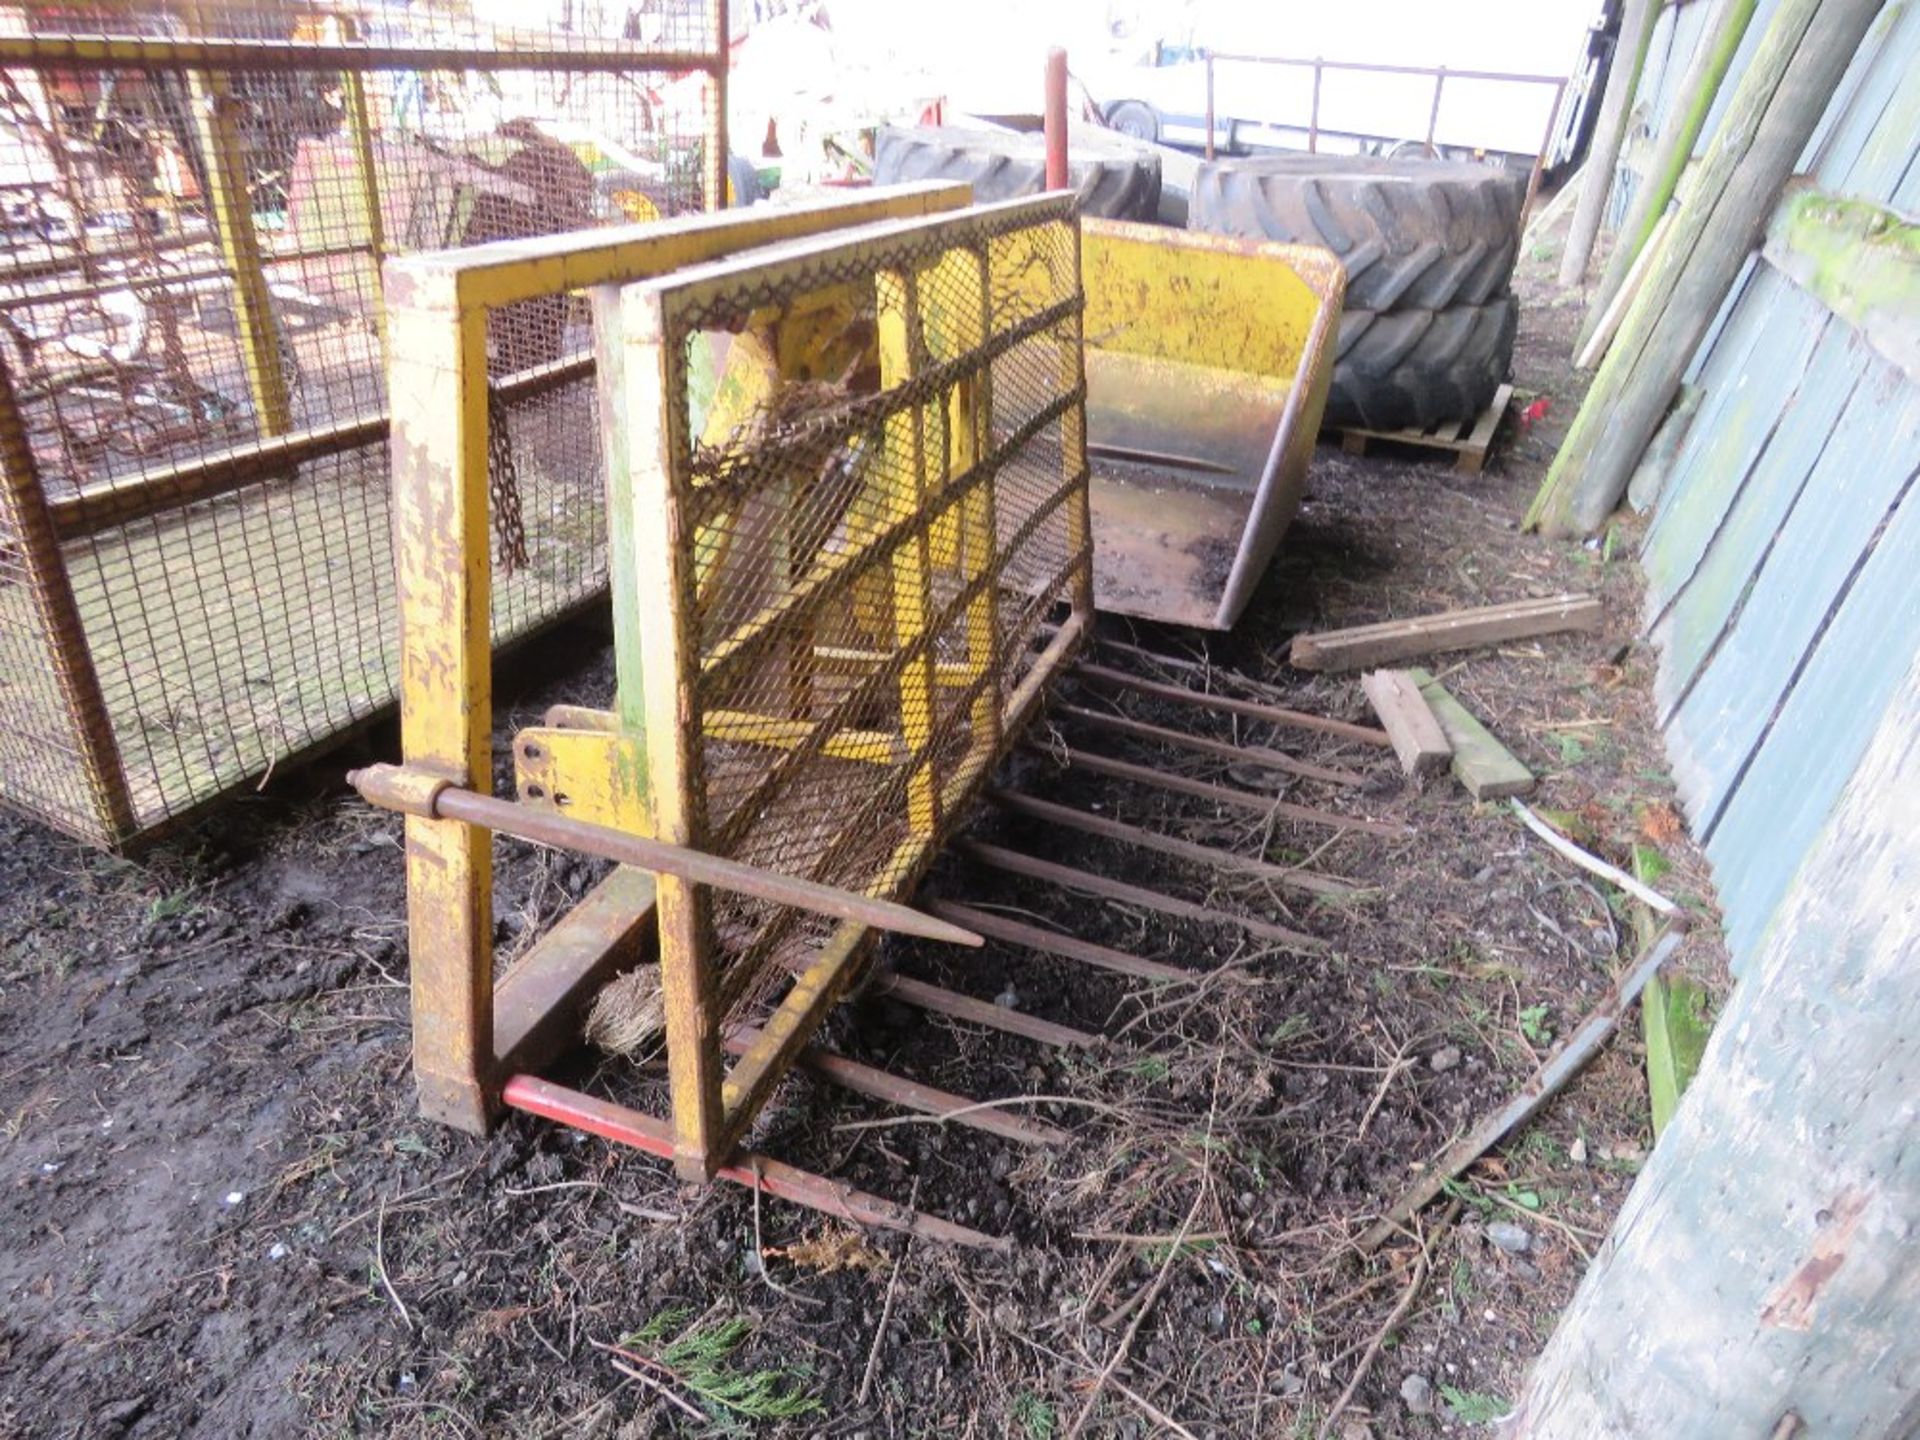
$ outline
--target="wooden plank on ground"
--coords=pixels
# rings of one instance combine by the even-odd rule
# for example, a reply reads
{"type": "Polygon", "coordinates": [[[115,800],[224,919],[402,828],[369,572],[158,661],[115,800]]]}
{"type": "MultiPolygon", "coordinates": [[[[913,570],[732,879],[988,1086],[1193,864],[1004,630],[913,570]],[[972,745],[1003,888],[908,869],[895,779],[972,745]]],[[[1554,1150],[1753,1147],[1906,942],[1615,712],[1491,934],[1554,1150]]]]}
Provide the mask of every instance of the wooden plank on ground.
{"type": "Polygon", "coordinates": [[[1477,801],[1528,793],[1534,786],[1534,776],[1486,728],[1427,671],[1417,668],[1408,672],[1421,691],[1453,750],[1452,773],[1477,801]]]}
{"type": "Polygon", "coordinates": [[[1452,759],[1452,747],[1421,690],[1407,671],[1377,670],[1362,676],[1362,687],[1392,743],[1405,774],[1420,776],[1439,772],[1452,759]]]}
{"type": "Polygon", "coordinates": [[[1565,631],[1598,629],[1602,618],[1601,604],[1596,596],[1575,592],[1556,596],[1442,613],[1294,637],[1289,662],[1297,668],[1318,671],[1358,669],[1428,654],[1565,631]]]}

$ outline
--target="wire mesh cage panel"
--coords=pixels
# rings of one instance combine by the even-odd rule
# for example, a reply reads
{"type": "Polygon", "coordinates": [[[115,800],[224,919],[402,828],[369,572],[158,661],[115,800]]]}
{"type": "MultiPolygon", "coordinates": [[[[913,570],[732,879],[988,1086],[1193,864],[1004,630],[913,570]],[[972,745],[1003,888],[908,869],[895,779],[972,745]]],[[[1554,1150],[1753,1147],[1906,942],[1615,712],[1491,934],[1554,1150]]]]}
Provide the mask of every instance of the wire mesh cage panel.
{"type": "MultiPolygon", "coordinates": [[[[0,515],[0,799],[88,840],[113,844],[172,820],[386,707],[397,693],[382,261],[397,255],[637,221],[701,209],[723,186],[724,4],[709,0],[603,7],[590,3],[208,4],[0,7],[0,214],[9,252],[0,270],[0,449],[7,475],[0,515]]],[[[492,628],[499,641],[522,637],[604,589],[606,535],[587,307],[577,298],[550,293],[497,309],[485,337],[494,528],[492,628]]]]}
{"type": "MultiPolygon", "coordinates": [[[[1077,223],[1066,199],[1040,199],[833,234],[596,295],[608,415],[616,627],[632,633],[614,727],[646,743],[648,823],[659,838],[838,888],[892,899],[907,894],[1091,610],[1077,223]]],[[[699,1010],[683,1033],[706,1040],[746,1023],[764,1037],[727,1078],[722,1119],[675,1074],[675,1119],[691,1150],[724,1149],[777,1077],[784,1046],[818,1019],[863,932],[802,910],[658,877],[662,976],[669,1014],[699,1010]]],[[[523,773],[522,799],[565,808],[565,796],[523,773]]]]}

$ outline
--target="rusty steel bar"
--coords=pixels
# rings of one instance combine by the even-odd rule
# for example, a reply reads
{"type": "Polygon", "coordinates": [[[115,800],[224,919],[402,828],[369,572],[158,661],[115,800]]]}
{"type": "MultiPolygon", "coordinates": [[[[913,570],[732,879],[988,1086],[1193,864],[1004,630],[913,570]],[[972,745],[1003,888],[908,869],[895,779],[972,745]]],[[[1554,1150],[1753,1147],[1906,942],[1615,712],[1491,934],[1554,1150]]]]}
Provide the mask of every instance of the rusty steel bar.
{"type": "Polygon", "coordinates": [[[94,838],[113,844],[133,834],[137,824],[119,751],[67,570],[60,553],[58,533],[15,398],[9,366],[0,358],[0,503],[0,511],[19,554],[32,607],[46,641],[52,677],[72,727],[100,835],[94,838]]]}
{"type": "MultiPolygon", "coordinates": [[[[986,1108],[969,1098],[906,1078],[812,1045],[801,1052],[797,1062],[822,1078],[854,1093],[1023,1144],[1041,1146],[1066,1144],[1072,1137],[1056,1127],[1023,1117],[1004,1108],[986,1108]]],[[[741,1055],[755,1043],[760,1033],[748,1026],[731,1032],[724,1041],[729,1052],[741,1055]]]]}
{"type": "MultiPolygon", "coordinates": [[[[737,1155],[717,1169],[714,1176],[835,1216],[856,1225],[907,1232],[924,1239],[1004,1252],[1011,1251],[1011,1242],[915,1210],[830,1179],[758,1154],[737,1155]]],[[[534,1076],[520,1074],[508,1079],[501,1098],[507,1106],[671,1160],[675,1156],[669,1123],[648,1114],[559,1086],[534,1076]]]]}
{"type": "Polygon", "coordinates": [[[1067,55],[1064,49],[1053,47],[1047,53],[1044,78],[1045,91],[1044,98],[1045,182],[1048,190],[1063,190],[1069,185],[1067,95],[1067,55]]]}
{"type": "Polygon", "coordinates": [[[963,839],[956,843],[962,852],[990,868],[1169,915],[1201,922],[1236,926],[1253,935],[1296,950],[1317,952],[1328,948],[1324,940],[1261,919],[1225,912],[1159,892],[1098,876],[985,842],[963,839]]]}
{"type": "MultiPolygon", "coordinates": [[[[1391,839],[1406,839],[1414,833],[1412,828],[1354,817],[1289,802],[1275,796],[1223,786],[1071,747],[1067,748],[1067,767],[1170,791],[1257,814],[1391,839]]],[[[1034,753],[1053,757],[1053,751],[1043,742],[1031,741],[1027,745],[1034,753]]]]}
{"type": "Polygon", "coordinates": [[[1053,713],[1079,721],[1092,727],[1214,756],[1233,762],[1256,764],[1327,783],[1358,788],[1365,783],[1364,777],[1343,769],[1319,766],[1266,747],[1232,744],[1193,735],[1125,717],[1063,704],[1052,707],[1053,713]]]}
{"type": "MultiPolygon", "coordinates": [[[[1275,706],[1202,692],[1133,675],[1083,660],[1074,666],[1074,675],[1161,699],[1214,709],[1279,726],[1328,734],[1382,748],[1390,748],[1391,742],[1384,730],[1275,706]]],[[[1138,651],[1152,660],[1171,660],[1175,657],[1161,657],[1138,651]]],[[[1115,642],[1103,642],[1115,648],[1122,648],[1115,642]]]]}
{"type": "Polygon", "coordinates": [[[1207,868],[1238,871],[1270,883],[1328,897],[1347,897],[1360,893],[1361,888],[1348,881],[1314,874],[1292,866],[1283,866],[1216,847],[1185,840],[1098,816],[1064,805],[996,788],[987,791],[988,800],[1007,811],[1112,841],[1151,850],[1207,868]]]}
{"type": "Polygon", "coordinates": [[[1105,1042],[1103,1036],[1036,1017],[986,1000],[981,1000],[926,982],[890,973],[875,978],[871,993],[889,996],[911,1006],[1048,1045],[1063,1048],[1092,1048],[1105,1042]]]}
{"type": "Polygon", "coordinates": [[[419,770],[383,763],[349,773],[348,780],[369,803],[423,818],[452,820],[535,843],[566,849],[832,917],[915,937],[977,947],[984,938],[906,906],[758,868],[705,852],[551,814],[473,791],[419,770]]]}
{"type": "Polygon", "coordinates": [[[165,38],[123,34],[62,32],[27,35],[0,35],[0,67],[166,70],[193,69],[224,72],[295,71],[380,71],[425,70],[484,71],[535,69],[571,72],[710,71],[725,63],[724,49],[719,53],[677,50],[658,51],[597,45],[577,49],[503,46],[496,40],[482,46],[364,44],[204,38],[165,38]]]}
{"type": "Polygon", "coordinates": [[[1139,957],[1066,934],[1034,926],[962,904],[936,899],[928,903],[928,910],[955,923],[962,924],[991,939],[1072,960],[1133,978],[1157,982],[1191,982],[1201,976],[1165,963],[1139,957]]]}

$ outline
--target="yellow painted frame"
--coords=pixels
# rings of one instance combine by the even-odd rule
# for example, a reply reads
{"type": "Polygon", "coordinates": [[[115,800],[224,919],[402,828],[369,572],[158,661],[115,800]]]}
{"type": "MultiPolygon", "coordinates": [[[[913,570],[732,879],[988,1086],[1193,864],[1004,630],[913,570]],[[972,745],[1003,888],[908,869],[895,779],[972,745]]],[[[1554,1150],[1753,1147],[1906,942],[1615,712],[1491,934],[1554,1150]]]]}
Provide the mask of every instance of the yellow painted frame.
{"type": "MultiPolygon", "coordinates": [[[[588,287],[628,284],[759,246],[886,218],[929,214],[965,205],[967,187],[928,183],[824,203],[693,216],[655,224],[532,238],[388,260],[382,274],[387,299],[397,586],[401,632],[401,702],[404,760],[465,787],[492,788],[490,600],[485,343],[486,313],[497,306],[588,287]]],[[[561,1037],[554,1017],[623,954],[631,954],[652,915],[653,884],[617,873],[501,980],[497,1007],[493,981],[491,847],[488,832],[456,821],[410,817],[406,826],[415,1072],[423,1114],[477,1134],[488,1129],[497,1106],[504,1059],[528,1066],[561,1037]]],[[[615,589],[614,606],[633,608],[639,597],[615,589]]],[[[688,924],[685,905],[668,904],[675,926],[688,924]]]]}

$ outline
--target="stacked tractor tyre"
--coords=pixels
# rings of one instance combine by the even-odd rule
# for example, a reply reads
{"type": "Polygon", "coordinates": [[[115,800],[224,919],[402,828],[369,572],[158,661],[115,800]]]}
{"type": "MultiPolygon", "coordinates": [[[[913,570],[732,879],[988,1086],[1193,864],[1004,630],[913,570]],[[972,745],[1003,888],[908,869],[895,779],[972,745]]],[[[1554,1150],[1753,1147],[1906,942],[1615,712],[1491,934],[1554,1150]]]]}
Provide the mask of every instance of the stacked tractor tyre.
{"type": "MultiPolygon", "coordinates": [[[[933,179],[971,182],[976,202],[984,203],[1039,194],[1045,190],[1044,140],[1041,135],[1009,131],[981,131],[950,127],[883,127],[876,139],[874,182],[880,185],[933,179]]],[[[1162,194],[1159,156],[1117,135],[1112,139],[1076,134],[1068,150],[1069,182],[1078,193],[1082,214],[1114,219],[1154,221],[1162,194]]]]}
{"type": "Polygon", "coordinates": [[[1191,202],[1189,227],[1210,233],[1321,246],[1340,256],[1347,273],[1346,295],[1326,424],[1382,430],[1419,428],[1476,417],[1508,374],[1518,318],[1510,283],[1518,250],[1524,186],[1510,173],[1472,163],[1345,156],[1293,155],[1209,162],[1200,169],[1191,202]]]}

